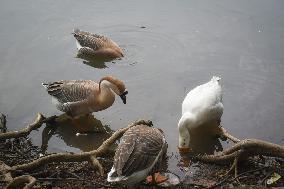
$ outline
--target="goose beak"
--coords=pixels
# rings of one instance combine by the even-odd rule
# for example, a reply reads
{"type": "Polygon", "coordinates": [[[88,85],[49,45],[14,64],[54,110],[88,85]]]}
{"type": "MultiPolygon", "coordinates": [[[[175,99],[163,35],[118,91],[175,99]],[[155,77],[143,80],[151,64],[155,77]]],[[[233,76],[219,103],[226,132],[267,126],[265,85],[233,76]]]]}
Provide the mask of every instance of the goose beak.
{"type": "Polygon", "coordinates": [[[125,91],[124,93],[120,95],[121,98],[124,104],[126,104],[126,96],[128,93],[128,91],[125,91]]]}

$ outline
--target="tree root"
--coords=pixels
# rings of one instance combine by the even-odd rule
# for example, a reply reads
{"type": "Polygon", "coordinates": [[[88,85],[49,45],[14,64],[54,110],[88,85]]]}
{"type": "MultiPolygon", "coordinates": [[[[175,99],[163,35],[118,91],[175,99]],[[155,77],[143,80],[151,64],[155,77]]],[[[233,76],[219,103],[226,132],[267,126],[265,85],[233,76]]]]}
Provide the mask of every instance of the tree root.
{"type": "Polygon", "coordinates": [[[220,130],[220,136],[223,137],[224,137],[230,140],[235,143],[237,143],[241,141],[241,140],[233,136],[226,131],[224,127],[220,126],[219,128],[220,130]]]}
{"type": "MultiPolygon", "coordinates": [[[[222,127],[220,127],[220,136],[227,138],[236,143],[231,147],[215,155],[199,155],[194,158],[202,162],[220,164],[233,164],[226,175],[225,181],[229,178],[229,174],[234,171],[234,179],[238,179],[241,174],[238,174],[238,162],[249,157],[259,155],[284,158],[284,146],[257,139],[247,139],[241,140],[231,135],[222,127]]],[[[57,153],[44,156],[25,164],[17,165],[11,167],[7,166],[3,172],[3,174],[10,174],[11,172],[20,170],[26,172],[47,164],[54,162],[81,162],[85,161],[89,162],[91,166],[98,171],[100,175],[104,175],[104,169],[96,157],[106,157],[109,153],[110,146],[126,132],[130,128],[136,125],[143,124],[152,126],[151,121],[137,120],[126,127],[118,130],[100,146],[98,149],[87,152],[75,153],[57,153]]],[[[33,130],[40,128],[42,124],[50,121],[55,120],[56,116],[45,118],[42,114],[38,114],[34,122],[23,129],[19,131],[13,131],[4,133],[0,133],[0,140],[3,139],[16,138],[26,136],[33,130]]],[[[36,182],[35,178],[29,175],[23,175],[13,179],[6,188],[22,185],[24,183],[28,183],[24,188],[31,188],[36,182]]]]}
{"type": "Polygon", "coordinates": [[[207,155],[198,157],[196,158],[202,161],[216,163],[230,163],[239,154],[235,152],[239,152],[242,150],[244,154],[241,155],[244,156],[249,157],[247,156],[262,155],[272,157],[277,157],[284,158],[284,146],[283,146],[265,141],[256,139],[244,139],[233,146],[226,150],[225,150],[219,154],[215,155],[207,155]]]}
{"type": "MultiPolygon", "coordinates": [[[[126,127],[118,130],[109,138],[105,141],[103,143],[98,149],[92,151],[79,153],[75,154],[76,153],[61,153],[53,154],[41,157],[31,162],[6,168],[5,172],[7,173],[20,170],[23,171],[29,171],[46,164],[54,162],[79,162],[88,161],[91,165],[93,167],[98,170],[99,174],[102,175],[104,174],[104,170],[102,166],[96,157],[106,157],[109,151],[109,147],[118,139],[130,128],[136,125],[143,124],[150,126],[152,126],[152,122],[143,120],[137,120],[126,127]]],[[[25,128],[20,131],[16,131],[4,133],[0,133],[0,139],[16,138],[28,135],[32,130],[37,129],[44,123],[54,119],[54,116],[47,118],[40,114],[38,114],[36,120],[25,128]]],[[[24,188],[31,188],[35,182],[35,178],[29,175],[23,175],[15,178],[9,183],[7,189],[13,186],[17,186],[23,183],[28,183],[24,188]]]]}
{"type": "Polygon", "coordinates": [[[0,133],[0,140],[2,139],[17,138],[29,135],[31,131],[35,130],[41,127],[43,123],[45,123],[54,119],[55,119],[55,116],[52,116],[48,118],[45,118],[42,114],[38,113],[36,118],[34,122],[35,123],[30,124],[25,128],[19,131],[13,131],[2,133],[0,133]]]}
{"type": "Polygon", "coordinates": [[[0,113],[0,127],[1,133],[5,133],[7,129],[6,126],[6,116],[4,114],[0,113]]]}
{"type": "Polygon", "coordinates": [[[236,143],[236,144],[218,154],[214,155],[199,155],[193,158],[206,163],[223,164],[228,164],[232,163],[232,165],[228,171],[225,175],[225,179],[216,185],[212,186],[212,188],[218,186],[227,181],[230,176],[228,175],[234,172],[234,180],[238,181],[238,178],[243,174],[238,174],[238,162],[246,159],[253,156],[263,155],[263,156],[284,158],[284,146],[283,146],[265,141],[256,139],[248,139],[240,140],[235,137],[231,135],[223,128],[221,128],[221,135],[231,140],[236,143]]]}
{"type": "Polygon", "coordinates": [[[14,171],[18,170],[27,171],[31,170],[43,165],[53,162],[81,162],[86,161],[91,162],[92,166],[97,167],[101,173],[103,173],[101,169],[102,167],[96,159],[96,157],[104,157],[108,152],[108,148],[130,128],[136,125],[142,124],[151,125],[151,122],[149,121],[142,120],[138,120],[124,128],[120,129],[117,131],[109,138],[105,141],[103,143],[98,149],[92,151],[79,153],[75,154],[76,153],[60,153],[44,156],[29,163],[18,165],[12,166],[10,170],[8,171],[14,171]]]}
{"type": "Polygon", "coordinates": [[[233,146],[217,155],[200,155],[193,158],[195,158],[200,161],[207,163],[222,164],[227,164],[232,163],[232,165],[228,172],[224,175],[227,176],[234,171],[234,177],[237,181],[238,175],[238,168],[237,170],[238,162],[241,160],[247,159],[247,158],[258,155],[262,155],[270,157],[277,157],[284,158],[284,146],[279,145],[265,141],[254,139],[246,139],[239,142],[233,146]]]}
{"type": "Polygon", "coordinates": [[[26,185],[22,188],[25,189],[31,189],[36,182],[36,179],[33,177],[29,175],[21,175],[23,176],[16,177],[7,185],[6,189],[10,189],[18,187],[21,185],[25,184],[26,185]]]}

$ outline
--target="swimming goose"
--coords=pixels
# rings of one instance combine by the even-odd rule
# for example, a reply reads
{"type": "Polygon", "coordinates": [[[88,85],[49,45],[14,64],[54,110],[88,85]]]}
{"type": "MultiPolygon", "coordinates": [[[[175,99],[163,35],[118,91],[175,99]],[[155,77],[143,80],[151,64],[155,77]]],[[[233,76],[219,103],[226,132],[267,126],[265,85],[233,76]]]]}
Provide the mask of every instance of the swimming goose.
{"type": "Polygon", "coordinates": [[[123,57],[123,52],[122,50],[115,42],[108,38],[104,36],[83,31],[76,29],[75,28],[73,34],[76,40],[77,50],[78,50],[77,57],[82,58],[88,58],[109,59],[113,59],[123,57]]]}
{"type": "MultiPolygon", "coordinates": [[[[138,183],[145,179],[148,174],[152,172],[159,167],[159,163],[162,159],[166,152],[166,143],[164,135],[159,129],[151,127],[144,125],[138,125],[133,127],[126,131],[122,137],[115,154],[114,158],[114,162],[113,166],[111,170],[108,174],[107,181],[110,182],[118,182],[129,185],[133,185],[138,183]]],[[[162,182],[166,179],[160,175],[160,181],[156,177],[157,173],[155,175],[156,182],[162,182]]]]}
{"type": "Polygon", "coordinates": [[[120,96],[124,104],[126,104],[126,96],[128,93],[123,82],[112,76],[105,76],[97,83],[93,81],[89,80],[64,80],[55,82],[45,83],[42,84],[46,89],[48,93],[53,97],[53,102],[56,106],[59,111],[66,112],[69,116],[73,117],[103,110],[109,107],[114,103],[115,99],[115,94],[120,96]]]}
{"type": "Polygon", "coordinates": [[[193,135],[194,130],[200,130],[208,128],[214,130],[213,127],[220,126],[221,117],[223,112],[222,93],[221,86],[219,82],[221,78],[213,76],[211,80],[206,83],[196,87],[189,92],[185,98],[182,104],[182,116],[179,121],[178,125],[179,133],[179,146],[180,152],[188,152],[190,148],[189,149],[190,139],[190,135],[193,135]]]}

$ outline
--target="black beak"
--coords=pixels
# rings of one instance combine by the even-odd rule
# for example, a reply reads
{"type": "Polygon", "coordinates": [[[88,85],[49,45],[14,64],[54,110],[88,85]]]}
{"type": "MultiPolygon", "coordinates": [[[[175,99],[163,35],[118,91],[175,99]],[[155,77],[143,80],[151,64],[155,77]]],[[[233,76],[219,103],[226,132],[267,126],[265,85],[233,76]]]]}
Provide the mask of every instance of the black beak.
{"type": "Polygon", "coordinates": [[[126,104],[126,96],[128,93],[128,91],[125,91],[124,93],[120,95],[121,98],[124,104],[126,104]]]}

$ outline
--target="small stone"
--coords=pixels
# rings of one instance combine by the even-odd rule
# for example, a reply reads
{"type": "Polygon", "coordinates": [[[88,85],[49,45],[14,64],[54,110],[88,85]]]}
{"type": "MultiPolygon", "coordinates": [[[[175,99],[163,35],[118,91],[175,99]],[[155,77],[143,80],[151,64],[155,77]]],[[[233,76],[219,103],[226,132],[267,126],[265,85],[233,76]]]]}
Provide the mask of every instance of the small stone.
{"type": "Polygon", "coordinates": [[[234,185],[233,184],[229,184],[228,187],[229,189],[233,189],[234,187],[234,185]]]}
{"type": "Polygon", "coordinates": [[[52,182],[48,181],[45,181],[41,184],[44,186],[48,186],[52,185],[52,182]]]}
{"type": "Polygon", "coordinates": [[[178,176],[172,173],[161,173],[161,175],[163,175],[167,177],[168,178],[167,180],[163,182],[158,184],[158,186],[163,187],[172,187],[177,185],[180,184],[180,180],[178,176]]]}

